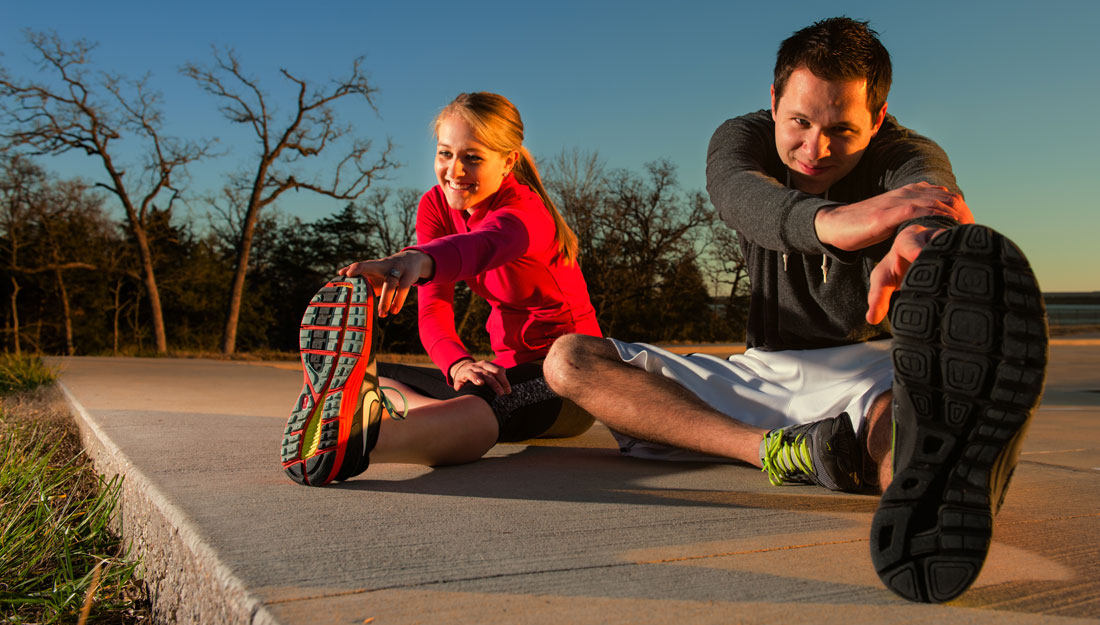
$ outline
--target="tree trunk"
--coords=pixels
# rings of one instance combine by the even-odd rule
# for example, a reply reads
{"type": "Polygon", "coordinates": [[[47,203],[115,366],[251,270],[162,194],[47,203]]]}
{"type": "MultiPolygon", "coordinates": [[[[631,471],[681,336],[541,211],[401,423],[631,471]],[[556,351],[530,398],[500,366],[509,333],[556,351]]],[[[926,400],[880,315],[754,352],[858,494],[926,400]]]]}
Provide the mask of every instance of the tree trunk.
{"type": "Polygon", "coordinates": [[[119,340],[119,324],[121,312],[120,303],[120,293],[122,285],[122,280],[118,280],[115,287],[114,294],[113,334],[113,355],[118,356],[119,340]]]}
{"type": "Polygon", "coordinates": [[[239,254],[229,295],[225,326],[223,332],[222,352],[226,355],[232,355],[235,351],[235,347],[239,318],[240,309],[242,301],[250,251],[251,235],[249,231],[247,238],[247,243],[243,243],[239,254]]]}
{"type": "Polygon", "coordinates": [[[249,262],[251,249],[256,223],[263,207],[260,198],[261,181],[266,177],[267,168],[265,163],[261,168],[252,189],[244,221],[238,253],[237,263],[229,296],[225,327],[223,333],[223,339],[222,350],[224,355],[232,355],[235,350],[240,310],[249,262]]]}
{"type": "Polygon", "coordinates": [[[138,244],[144,277],[144,281],[148,294],[153,323],[156,353],[161,354],[167,354],[167,349],[166,335],[160,298],[154,271],[152,257],[147,238],[144,228],[133,219],[131,219],[131,227],[138,244]]]}
{"type": "Polygon", "coordinates": [[[62,308],[63,321],[65,336],[66,350],[66,354],[70,356],[75,353],[75,346],[73,340],[73,335],[71,311],[70,303],[61,270],[55,270],[55,277],[57,281],[62,308]]]}
{"type": "Polygon", "coordinates": [[[11,298],[12,321],[14,353],[20,356],[21,350],[19,318],[17,304],[17,297],[20,287],[14,275],[10,277],[13,287],[11,298]]]}
{"type": "Polygon", "coordinates": [[[131,321],[131,325],[134,336],[134,342],[136,343],[139,353],[143,348],[144,340],[140,325],[140,315],[142,294],[140,294],[140,288],[138,293],[135,297],[134,305],[132,310],[131,321]]]}

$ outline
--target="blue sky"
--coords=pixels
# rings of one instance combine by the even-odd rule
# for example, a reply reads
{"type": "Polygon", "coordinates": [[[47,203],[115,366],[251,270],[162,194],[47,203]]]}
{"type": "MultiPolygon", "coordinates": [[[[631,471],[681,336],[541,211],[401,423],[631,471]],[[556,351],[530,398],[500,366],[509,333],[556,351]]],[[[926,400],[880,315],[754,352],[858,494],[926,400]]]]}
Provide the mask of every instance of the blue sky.
{"type": "MultiPolygon", "coordinates": [[[[152,86],[163,94],[168,133],[187,138],[218,137],[227,155],[193,169],[192,197],[218,189],[221,175],[249,157],[254,144],[218,114],[216,101],[177,71],[184,62],[211,63],[211,45],[234,47],[246,71],[275,96],[285,90],[278,68],[320,81],[346,74],[354,58],[364,55],[371,80],[380,90],[377,115],[361,105],[340,109],[360,135],[397,143],[396,158],[405,164],[386,185],[426,189],[433,184],[431,121],[437,111],[461,91],[492,90],[513,99],[525,119],[528,148],[540,159],[564,150],[598,151],[608,167],[640,171],[644,163],[665,157],[678,165],[683,187],[703,190],[705,149],[711,133],[724,119],[767,106],[775,50],[782,38],[820,18],[842,14],[870,21],[893,56],[895,77],[888,108],[904,124],[940,142],[950,157],[975,217],[1014,239],[1029,257],[1045,291],[1100,291],[1100,273],[1094,250],[1100,229],[1097,195],[1089,191],[1100,164],[1100,127],[1088,111],[1100,98],[1100,38],[1093,32],[1100,19],[1100,3],[1060,0],[1041,3],[931,1],[919,3],[789,1],[772,3],[670,1],[508,3],[323,1],[308,9],[296,2],[55,2],[7,3],[0,31],[0,62],[16,77],[33,73],[23,29],[54,30],[65,40],[82,38],[99,43],[93,57],[98,67],[136,77],[149,73],[152,86]]],[[[340,205],[298,193],[281,209],[309,220],[331,212],[340,205]]],[[[77,155],[42,162],[61,175],[101,176],[97,162],[77,155]]]]}

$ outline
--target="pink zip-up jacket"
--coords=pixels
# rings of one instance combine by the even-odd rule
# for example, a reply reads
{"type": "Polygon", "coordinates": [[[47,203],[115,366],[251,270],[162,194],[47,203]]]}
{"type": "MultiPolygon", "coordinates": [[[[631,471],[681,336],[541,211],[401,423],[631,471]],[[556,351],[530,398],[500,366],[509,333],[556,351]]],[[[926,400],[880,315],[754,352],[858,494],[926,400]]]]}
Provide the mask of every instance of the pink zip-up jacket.
{"type": "Polygon", "coordinates": [[[450,366],[470,355],[456,333],[453,303],[454,283],[464,279],[473,292],[487,300],[492,309],[486,325],[495,357],[493,362],[507,368],[544,357],[555,339],[571,332],[602,336],[579,264],[566,264],[559,255],[555,238],[556,224],[538,194],[508,175],[497,192],[479,204],[471,214],[450,208],[440,187],[433,187],[420,200],[417,218],[417,245],[412,248],[432,256],[436,268],[432,278],[419,286],[419,334],[428,355],[450,381],[450,366]]]}

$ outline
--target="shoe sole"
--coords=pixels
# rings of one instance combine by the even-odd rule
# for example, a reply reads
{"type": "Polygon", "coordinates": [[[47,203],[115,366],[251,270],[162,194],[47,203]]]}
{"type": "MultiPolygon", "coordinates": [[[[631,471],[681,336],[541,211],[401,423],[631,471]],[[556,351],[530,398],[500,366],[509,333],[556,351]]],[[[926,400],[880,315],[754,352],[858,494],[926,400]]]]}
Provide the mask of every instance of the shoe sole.
{"type": "Polygon", "coordinates": [[[897,594],[912,601],[945,602],[963,593],[979,574],[991,543],[993,516],[1002,501],[1029,422],[1042,394],[1047,356],[1046,315],[1039,287],[1021,251],[1005,237],[985,227],[970,225],[955,228],[936,237],[911,266],[891,308],[893,343],[894,476],[872,520],[870,544],[873,564],[884,584],[897,594]]]}
{"type": "Polygon", "coordinates": [[[376,440],[381,413],[374,353],[376,339],[372,332],[374,301],[372,289],[365,280],[358,278],[332,279],[315,294],[302,319],[300,333],[300,350],[304,376],[304,387],[287,422],[281,446],[281,460],[285,471],[291,479],[303,485],[320,486],[356,475],[367,467],[369,451],[376,440]],[[363,413],[367,414],[367,429],[363,428],[363,413]]]}

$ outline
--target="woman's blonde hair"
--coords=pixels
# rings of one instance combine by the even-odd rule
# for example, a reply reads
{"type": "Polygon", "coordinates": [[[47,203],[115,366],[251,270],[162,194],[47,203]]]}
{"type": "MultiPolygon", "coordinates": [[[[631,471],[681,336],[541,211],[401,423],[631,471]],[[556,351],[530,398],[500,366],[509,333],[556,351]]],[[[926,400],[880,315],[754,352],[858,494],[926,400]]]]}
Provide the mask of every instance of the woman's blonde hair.
{"type": "Polygon", "coordinates": [[[524,127],[518,110],[508,99],[500,95],[486,92],[460,94],[438,114],[434,124],[436,135],[442,121],[452,116],[457,116],[470,125],[479,142],[484,143],[489,149],[505,154],[517,150],[519,158],[512,170],[517,180],[535,191],[540,197],[554,220],[556,228],[555,240],[560,254],[568,264],[576,261],[578,250],[577,238],[560,213],[544,187],[532,156],[523,145],[524,127]]]}

